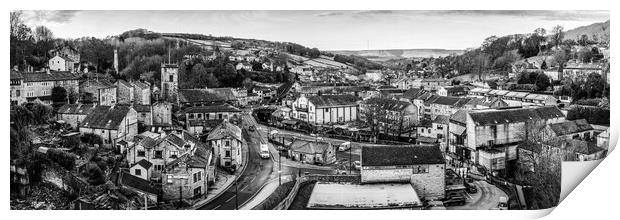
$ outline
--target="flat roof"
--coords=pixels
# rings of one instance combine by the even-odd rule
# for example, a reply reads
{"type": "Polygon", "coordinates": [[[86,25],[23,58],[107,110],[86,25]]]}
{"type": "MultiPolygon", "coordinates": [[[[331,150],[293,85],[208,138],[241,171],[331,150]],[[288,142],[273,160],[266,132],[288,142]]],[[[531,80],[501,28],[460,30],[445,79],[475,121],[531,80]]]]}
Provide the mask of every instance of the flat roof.
{"type": "Polygon", "coordinates": [[[335,183],[330,183],[318,182],[313,189],[312,193],[307,204],[307,208],[312,209],[368,209],[399,208],[419,206],[423,205],[411,184],[399,184],[395,183],[387,184],[369,184],[335,183]]]}

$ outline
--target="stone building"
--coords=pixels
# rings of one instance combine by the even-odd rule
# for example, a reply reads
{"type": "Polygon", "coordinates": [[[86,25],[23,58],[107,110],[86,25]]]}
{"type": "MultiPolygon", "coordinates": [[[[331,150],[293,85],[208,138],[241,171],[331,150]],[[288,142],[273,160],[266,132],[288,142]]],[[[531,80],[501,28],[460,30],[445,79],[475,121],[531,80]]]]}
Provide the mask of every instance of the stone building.
{"type": "Polygon", "coordinates": [[[179,68],[177,64],[163,64],[162,62],[161,69],[161,84],[160,99],[171,102],[176,102],[178,97],[178,92],[179,88],[178,81],[178,68],[179,68]]]}
{"type": "Polygon", "coordinates": [[[132,84],[124,80],[120,79],[114,83],[117,88],[117,100],[119,104],[132,104],[134,101],[134,88],[132,84]]]}
{"type": "Polygon", "coordinates": [[[312,124],[321,124],[342,123],[352,121],[356,121],[358,118],[358,103],[359,99],[353,95],[320,95],[322,96],[300,97],[293,103],[292,118],[312,124]]]}
{"type": "Polygon", "coordinates": [[[80,94],[82,102],[90,102],[95,103],[99,105],[108,105],[108,106],[117,104],[117,86],[107,80],[101,79],[103,80],[92,80],[90,79],[85,81],[80,84],[80,94]]]}
{"type": "Polygon", "coordinates": [[[20,91],[19,97],[15,97],[16,102],[23,101],[23,97],[28,102],[39,100],[46,104],[52,104],[52,91],[54,87],[63,87],[67,92],[67,94],[77,94],[80,92],[79,83],[79,76],[73,73],[67,72],[57,72],[48,70],[43,72],[20,72],[22,82],[20,87],[18,81],[20,80],[16,72],[15,77],[15,85],[12,85],[11,88],[17,96],[17,91],[20,91]]]}
{"type": "Polygon", "coordinates": [[[298,161],[302,161],[306,163],[312,164],[316,164],[321,165],[334,163],[336,160],[336,152],[334,147],[331,143],[297,139],[298,140],[293,140],[289,147],[289,155],[291,155],[294,160],[298,161]]]}
{"type": "Polygon", "coordinates": [[[85,118],[95,109],[96,105],[90,104],[67,104],[60,107],[57,111],[57,120],[62,120],[74,128],[78,128],[82,123],[85,118]]]}
{"type": "Polygon", "coordinates": [[[216,127],[209,133],[207,137],[207,141],[213,150],[217,165],[221,167],[225,167],[227,168],[231,167],[238,168],[243,164],[242,147],[243,141],[241,132],[241,128],[237,127],[226,120],[224,120],[221,124],[216,127]]]}
{"type": "Polygon", "coordinates": [[[361,154],[361,181],[363,184],[378,183],[411,183],[418,195],[427,199],[432,200],[444,198],[445,192],[445,160],[438,146],[397,145],[390,145],[388,146],[363,146],[361,154]]]}
{"type": "Polygon", "coordinates": [[[52,70],[57,71],[76,72],[79,65],[79,61],[76,61],[66,56],[61,55],[57,55],[53,57],[48,61],[49,68],[52,70]]]}
{"type": "Polygon", "coordinates": [[[117,106],[98,106],[93,109],[91,113],[87,115],[79,129],[80,133],[84,134],[87,133],[98,135],[103,139],[104,146],[116,146],[122,140],[130,142],[137,133],[137,112],[129,106],[115,105],[117,106]]]}
{"type": "Polygon", "coordinates": [[[241,119],[240,115],[241,111],[234,106],[227,104],[222,105],[200,106],[195,106],[187,108],[184,111],[185,118],[186,122],[186,130],[187,130],[194,134],[203,134],[207,133],[214,127],[220,124],[224,120],[228,120],[234,123],[238,123],[241,119]]]}
{"type": "Polygon", "coordinates": [[[11,106],[20,105],[26,102],[26,100],[24,92],[23,77],[21,73],[16,71],[10,71],[10,100],[11,106]]]}
{"type": "Polygon", "coordinates": [[[134,93],[133,95],[135,104],[146,105],[151,105],[151,94],[150,85],[146,82],[136,81],[132,81],[131,84],[133,88],[134,93]]]}

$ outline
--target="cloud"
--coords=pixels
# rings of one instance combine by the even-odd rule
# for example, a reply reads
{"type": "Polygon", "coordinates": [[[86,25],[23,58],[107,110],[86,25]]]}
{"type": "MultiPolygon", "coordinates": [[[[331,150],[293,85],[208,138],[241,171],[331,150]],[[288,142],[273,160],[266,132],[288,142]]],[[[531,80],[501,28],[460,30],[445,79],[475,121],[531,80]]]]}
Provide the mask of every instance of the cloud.
{"type": "Polygon", "coordinates": [[[37,24],[42,23],[66,23],[70,21],[80,11],[74,10],[69,10],[47,11],[41,11],[24,11],[24,21],[28,23],[33,23],[37,24]]]}
{"type": "Polygon", "coordinates": [[[382,15],[392,14],[393,12],[394,11],[386,10],[373,10],[357,11],[346,10],[342,11],[332,11],[322,12],[318,14],[317,13],[316,16],[323,17],[344,16],[346,15],[359,16],[382,15]]]}
{"type": "Polygon", "coordinates": [[[522,17],[535,17],[546,20],[557,20],[566,21],[590,19],[597,19],[604,20],[609,19],[609,11],[594,11],[590,10],[574,11],[565,11],[543,10],[443,10],[441,11],[425,11],[426,16],[430,14],[437,15],[450,15],[473,16],[499,16],[522,17]]]}

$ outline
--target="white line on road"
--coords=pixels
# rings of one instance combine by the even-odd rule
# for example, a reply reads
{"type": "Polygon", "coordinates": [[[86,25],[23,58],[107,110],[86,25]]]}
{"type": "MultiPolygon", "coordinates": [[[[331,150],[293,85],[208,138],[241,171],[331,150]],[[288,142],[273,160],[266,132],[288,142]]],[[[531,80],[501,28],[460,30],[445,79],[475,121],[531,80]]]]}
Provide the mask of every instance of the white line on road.
{"type": "Polygon", "coordinates": [[[236,197],[234,196],[225,201],[228,202],[234,198],[236,197]]]}
{"type": "Polygon", "coordinates": [[[247,185],[240,190],[243,191],[250,185],[247,185]]]}
{"type": "Polygon", "coordinates": [[[211,210],[219,209],[217,208],[221,207],[221,205],[219,205],[214,208],[211,210]]]}

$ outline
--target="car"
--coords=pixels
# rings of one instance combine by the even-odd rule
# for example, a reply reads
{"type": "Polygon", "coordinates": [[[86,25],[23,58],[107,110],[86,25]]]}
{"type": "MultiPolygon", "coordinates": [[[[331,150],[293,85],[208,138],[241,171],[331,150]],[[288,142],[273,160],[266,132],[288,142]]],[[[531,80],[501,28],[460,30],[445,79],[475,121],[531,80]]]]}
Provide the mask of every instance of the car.
{"type": "Polygon", "coordinates": [[[343,152],[347,150],[351,149],[351,142],[347,142],[349,141],[345,142],[339,145],[338,150],[341,152],[343,152]]]}
{"type": "Polygon", "coordinates": [[[252,125],[250,126],[249,126],[248,130],[252,132],[256,131],[256,127],[252,125]]]}
{"type": "Polygon", "coordinates": [[[466,182],[465,183],[466,191],[469,193],[477,193],[478,191],[477,187],[474,185],[470,184],[466,182]]]}
{"type": "Polygon", "coordinates": [[[453,196],[443,201],[444,206],[461,206],[466,204],[466,198],[463,196],[453,196]]]}
{"type": "Polygon", "coordinates": [[[355,161],[353,162],[355,169],[360,170],[361,170],[361,162],[359,161],[355,161]]]}
{"type": "Polygon", "coordinates": [[[499,199],[498,207],[496,207],[500,210],[507,210],[508,208],[508,198],[503,196],[499,198],[499,199]]]}

